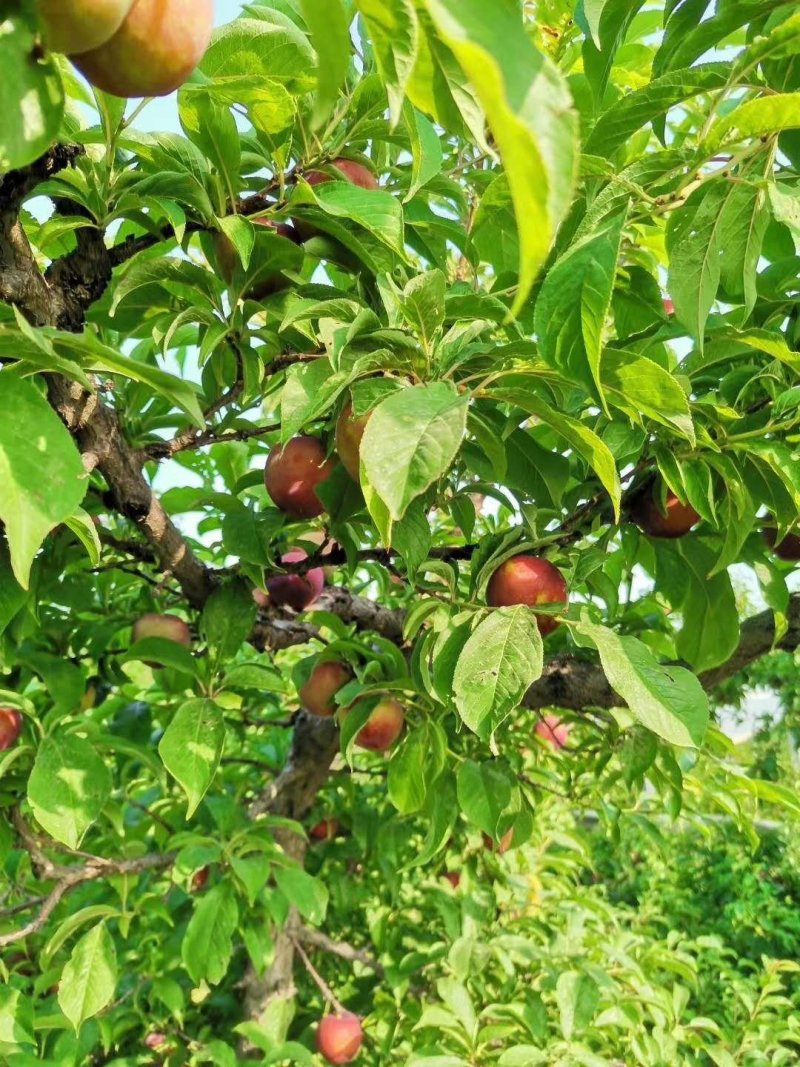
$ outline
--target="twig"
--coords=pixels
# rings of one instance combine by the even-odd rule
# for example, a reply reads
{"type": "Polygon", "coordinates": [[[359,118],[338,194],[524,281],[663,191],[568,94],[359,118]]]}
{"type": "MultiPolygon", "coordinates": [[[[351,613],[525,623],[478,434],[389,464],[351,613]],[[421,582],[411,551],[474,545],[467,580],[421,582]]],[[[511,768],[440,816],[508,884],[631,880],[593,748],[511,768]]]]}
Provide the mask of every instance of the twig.
{"type": "Polygon", "coordinates": [[[383,976],[384,970],[381,964],[366,950],[358,949],[346,942],[337,941],[333,940],[320,931],[303,926],[298,926],[295,932],[295,938],[304,944],[336,956],[350,962],[358,962],[374,971],[379,977],[383,976]]]}
{"type": "Polygon", "coordinates": [[[345,1014],[346,1010],[330,988],[314,967],[299,941],[296,937],[291,937],[292,944],[299,955],[307,971],[326,999],[335,1009],[340,1014],[345,1014]]]}
{"type": "Polygon", "coordinates": [[[92,855],[84,866],[63,866],[53,863],[44,851],[39,839],[26,824],[19,811],[15,809],[12,815],[12,821],[24,848],[30,855],[33,868],[41,880],[55,880],[55,884],[48,894],[38,900],[33,906],[41,905],[36,915],[22,928],[8,934],[0,935],[0,949],[20,941],[41,930],[63,897],[78,885],[113,875],[137,874],[150,869],[162,869],[174,863],[176,853],[160,854],[149,854],[135,859],[121,860],[108,860],[92,855]]]}

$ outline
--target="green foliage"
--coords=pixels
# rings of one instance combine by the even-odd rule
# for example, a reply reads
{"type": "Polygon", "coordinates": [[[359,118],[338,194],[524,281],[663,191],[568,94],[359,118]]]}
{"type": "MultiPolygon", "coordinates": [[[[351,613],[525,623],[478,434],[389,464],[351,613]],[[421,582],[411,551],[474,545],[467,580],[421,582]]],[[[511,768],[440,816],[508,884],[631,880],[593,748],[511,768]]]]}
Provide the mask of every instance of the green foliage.
{"type": "Polygon", "coordinates": [[[790,1065],[799,1055],[797,788],[799,594],[791,591],[800,502],[798,305],[800,22],[791,2],[686,0],[254,0],[216,33],[198,69],[178,91],[175,130],[143,133],[142,108],[87,88],[64,58],[47,54],[30,0],[0,15],[0,1056],[10,1067],[110,1065],[318,1064],[313,1030],[326,1006],[341,1004],[365,1021],[364,1067],[790,1065]],[[285,474],[305,491],[308,519],[291,519],[265,489],[266,456],[299,434],[316,439],[333,466],[285,474]],[[758,684],[779,692],[783,720],[735,747],[714,716],[758,684]],[[541,557],[567,582],[569,601],[534,583],[486,603],[495,570],[520,555],[541,557]],[[339,688],[318,698],[327,718],[300,709],[316,663],[338,666],[339,688]],[[138,618],[178,612],[192,638],[130,637],[138,618]],[[276,603],[275,578],[315,594],[324,567],[327,588],[300,613],[276,603]]]}

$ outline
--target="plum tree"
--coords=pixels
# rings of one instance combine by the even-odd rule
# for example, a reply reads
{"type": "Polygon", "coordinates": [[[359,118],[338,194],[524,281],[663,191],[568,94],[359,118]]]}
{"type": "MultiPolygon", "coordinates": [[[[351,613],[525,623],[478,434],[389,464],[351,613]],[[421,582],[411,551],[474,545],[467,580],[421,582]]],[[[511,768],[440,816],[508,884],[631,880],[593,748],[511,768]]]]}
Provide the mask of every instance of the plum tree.
{"type": "Polygon", "coordinates": [[[97,47],[73,56],[75,65],[95,87],[118,97],[164,96],[182,85],[203,57],[209,42],[213,23],[213,0],[135,0],[120,27],[110,38],[97,47]]]}
{"type": "MultiPolygon", "coordinates": [[[[255,273],[259,275],[245,290],[242,294],[244,298],[258,301],[282,291],[290,286],[291,282],[279,272],[269,270],[269,266],[259,270],[252,257],[248,273],[255,273]]],[[[240,258],[235,246],[228,236],[220,231],[214,235],[214,249],[221,276],[227,284],[231,285],[241,264],[240,258]]],[[[279,236],[294,243],[299,243],[300,236],[292,224],[263,217],[256,217],[251,220],[254,225],[271,229],[279,236]]]]}
{"type": "Polygon", "coordinates": [[[361,442],[369,418],[369,414],[353,418],[352,403],[348,401],[337,419],[335,434],[335,443],[336,451],[341,462],[347,472],[355,481],[359,481],[360,453],[361,442]]]}
{"type": "Polygon", "coordinates": [[[5,751],[15,744],[20,735],[22,727],[22,715],[18,709],[10,707],[0,707],[0,751],[5,751]]]}
{"type": "MultiPolygon", "coordinates": [[[[305,610],[317,599],[324,587],[325,580],[323,568],[310,568],[303,574],[275,574],[268,578],[266,584],[269,601],[277,607],[290,607],[298,612],[305,610]]],[[[301,549],[293,549],[281,556],[281,561],[286,564],[299,563],[307,558],[307,553],[301,549]]]]}
{"type": "MultiPolygon", "coordinates": [[[[568,590],[566,582],[558,569],[546,559],[526,554],[520,554],[502,563],[492,574],[487,589],[487,603],[492,607],[501,607],[521,604],[531,606],[547,604],[566,604],[568,600],[568,590]]],[[[551,615],[537,614],[537,623],[543,637],[557,628],[558,620],[551,615]]]]}
{"type": "Polygon", "coordinates": [[[134,0],[38,0],[38,12],[43,35],[48,47],[54,51],[69,54],[76,54],[96,48],[110,39],[120,27],[132,7],[134,0]]]}
{"type": "MultiPolygon", "coordinates": [[[[372,172],[365,164],[347,158],[339,157],[330,162],[330,167],[338,173],[339,180],[345,180],[356,186],[364,189],[373,190],[379,188],[378,180],[372,172]]],[[[336,175],[324,171],[312,170],[306,176],[307,182],[313,186],[336,180],[336,175]]]]}
{"type": "MultiPolygon", "coordinates": [[[[672,998],[661,941],[586,877],[627,857],[687,794],[694,823],[724,809],[752,841],[754,818],[790,818],[789,792],[759,781],[764,771],[787,777],[799,709],[788,673],[800,639],[800,592],[792,592],[800,510],[797,267],[792,257],[798,170],[796,19],[790,3],[629,2],[603,2],[484,0],[238,0],[176,99],[146,106],[90,91],[72,61],[113,93],[160,92],[184,79],[209,36],[211,0],[17,0],[0,16],[0,486],[0,727],[0,861],[1,1055],[10,1062],[138,1063],[325,1062],[313,1049],[316,1024],[339,994],[364,1027],[364,1063],[551,1061],[581,1040],[600,1063],[624,1060],[631,1033],[608,1009],[635,988],[642,1062],[712,1060],[764,1033],[758,1016],[735,1034],[716,995],[672,998]],[[778,678],[786,716],[748,746],[725,747],[713,725],[715,705],[739,696],[744,677],[778,678]],[[681,517],[667,487],[700,511],[703,524],[681,542],[652,540],[629,520],[638,493],[652,534],[681,517]],[[633,923],[644,948],[621,966],[613,951],[633,923]],[[534,1032],[507,1005],[530,1002],[532,966],[537,977],[534,1032]],[[526,966],[480,966],[506,941],[526,966]],[[565,1035],[561,1008],[578,991],[582,1019],[565,1035]],[[159,628],[136,627],[137,648],[125,650],[134,620],[162,610],[159,628]],[[464,989],[481,1024],[458,1033],[464,989]],[[773,550],[757,534],[762,525],[793,533],[773,550]],[[532,871],[544,881],[539,916],[529,912],[532,871]],[[454,946],[464,905],[471,951],[454,946]],[[159,1030],[168,1039],[148,1056],[144,1037],[159,1030]],[[160,659],[169,669],[149,671],[128,658],[160,659]],[[755,597],[736,596],[742,567],[755,597]],[[686,1025],[713,1012],[715,1028],[686,1025]]],[[[687,976],[699,932],[685,931],[687,976]]]]}
{"type": "Polygon", "coordinates": [[[309,831],[309,836],[315,840],[331,840],[337,835],[339,828],[339,823],[337,819],[333,818],[324,818],[315,824],[309,831]]]}
{"type": "Polygon", "coordinates": [[[318,1024],[316,1039],[317,1050],[329,1064],[340,1065],[352,1062],[359,1054],[363,1039],[363,1032],[360,1020],[355,1014],[348,1012],[338,1012],[323,1017],[318,1024]]]}
{"type": "Polygon", "coordinates": [[[337,707],[334,697],[339,690],[352,679],[353,675],[349,668],[337,660],[329,660],[316,663],[306,681],[298,690],[298,695],[304,708],[315,715],[328,717],[335,714],[337,707]]]}
{"type": "Polygon", "coordinates": [[[557,715],[547,714],[535,726],[534,733],[549,745],[556,749],[563,748],[567,743],[571,727],[557,715]]]}
{"type": "MultiPolygon", "coordinates": [[[[402,732],[405,720],[405,710],[402,704],[394,698],[384,697],[376,703],[367,722],[356,735],[356,744],[362,748],[378,752],[386,751],[396,742],[402,732]]],[[[344,714],[356,707],[364,700],[371,699],[366,697],[357,701],[344,714]]]]}
{"type": "Polygon", "coordinates": [[[785,535],[779,543],[777,539],[777,532],[774,527],[765,527],[762,531],[763,538],[778,558],[788,562],[800,562],[800,535],[792,533],[785,535]]]}
{"type": "Polygon", "coordinates": [[[629,512],[632,519],[646,534],[654,538],[675,539],[684,536],[700,521],[700,516],[689,504],[683,502],[671,491],[667,492],[663,511],[660,503],[659,484],[647,487],[635,497],[631,503],[629,512]]]}
{"type": "Polygon", "coordinates": [[[315,437],[301,435],[293,438],[284,446],[276,445],[269,453],[264,474],[266,488],[275,505],[290,517],[296,519],[305,519],[317,517],[324,512],[325,507],[315,491],[330,475],[334,468],[334,461],[327,459],[322,443],[315,437]]]}

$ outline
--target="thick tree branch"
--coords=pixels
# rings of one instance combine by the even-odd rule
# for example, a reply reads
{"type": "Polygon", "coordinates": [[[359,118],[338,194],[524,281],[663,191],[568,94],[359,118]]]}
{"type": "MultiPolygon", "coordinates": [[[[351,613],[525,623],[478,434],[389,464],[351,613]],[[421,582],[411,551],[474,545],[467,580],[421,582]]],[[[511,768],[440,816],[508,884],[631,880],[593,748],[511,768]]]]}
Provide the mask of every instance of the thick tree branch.
{"type": "Polygon", "coordinates": [[[115,508],[121,514],[136,523],[163,569],[174,575],[190,604],[196,608],[202,608],[216,584],[214,574],[197,559],[144,478],[137,456],[124,438],[116,413],[109,409],[96,394],[89,394],[79,385],[60,376],[51,376],[49,383],[50,401],[76,440],[87,467],[96,467],[101,471],[111,491],[115,508]]]}

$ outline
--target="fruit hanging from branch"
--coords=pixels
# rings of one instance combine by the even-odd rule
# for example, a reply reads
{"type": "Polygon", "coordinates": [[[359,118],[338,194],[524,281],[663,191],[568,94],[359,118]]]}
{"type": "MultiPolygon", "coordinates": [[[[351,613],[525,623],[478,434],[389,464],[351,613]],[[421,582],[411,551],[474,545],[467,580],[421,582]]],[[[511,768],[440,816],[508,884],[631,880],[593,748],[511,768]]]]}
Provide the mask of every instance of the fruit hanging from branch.
{"type": "MultiPolygon", "coordinates": [[[[359,747],[376,752],[384,752],[393,746],[402,732],[405,720],[405,710],[402,704],[394,698],[384,697],[376,703],[366,723],[356,735],[356,743],[359,747]]],[[[371,698],[363,698],[352,705],[348,712],[364,701],[371,698]]]]}
{"type": "Polygon", "coordinates": [[[42,31],[47,47],[54,51],[67,54],[77,54],[94,49],[108,41],[117,31],[132,8],[134,0],[38,0],[37,7],[42,31]]]}
{"type": "Polygon", "coordinates": [[[14,745],[18,739],[20,735],[22,727],[22,715],[18,709],[9,707],[0,707],[0,751],[5,751],[14,745]]]}
{"type": "Polygon", "coordinates": [[[360,1020],[356,1015],[349,1012],[339,1012],[325,1016],[319,1023],[316,1036],[317,1050],[329,1064],[339,1065],[350,1063],[359,1055],[363,1040],[363,1032],[360,1020]]]}
{"type": "Polygon", "coordinates": [[[182,85],[200,62],[209,44],[213,23],[213,0],[135,0],[116,33],[99,46],[72,56],[74,64],[92,85],[112,95],[125,98],[167,95],[182,85]]]}
{"type": "Polygon", "coordinates": [[[356,161],[341,157],[333,160],[328,166],[337,173],[329,173],[325,171],[313,170],[306,175],[306,181],[313,186],[336,180],[343,180],[363,189],[374,190],[379,188],[378,180],[365,164],[356,161]]]}
{"type": "MultiPolygon", "coordinates": [[[[503,607],[517,605],[537,606],[544,605],[566,605],[568,600],[568,590],[566,582],[559,570],[546,559],[523,553],[505,561],[492,574],[487,589],[487,602],[490,607],[503,607]]],[[[536,619],[542,636],[549,634],[558,626],[558,619],[548,614],[537,614],[536,619]]]]}
{"type": "Polygon", "coordinates": [[[342,410],[337,420],[335,434],[335,443],[336,451],[343,466],[348,473],[355,481],[359,481],[360,455],[361,442],[369,419],[369,414],[353,417],[352,403],[348,402],[342,410]]]}
{"type": "Polygon", "coordinates": [[[675,539],[685,536],[700,520],[700,516],[689,504],[683,502],[671,491],[667,491],[665,502],[662,509],[658,483],[645,489],[631,502],[630,515],[633,521],[648,535],[656,538],[675,539]]]}
{"type": "Polygon", "coordinates": [[[327,459],[323,445],[316,437],[300,435],[293,438],[284,446],[277,445],[269,452],[264,475],[266,488],[275,505],[291,518],[298,519],[315,518],[324,512],[325,507],[315,491],[331,474],[334,468],[333,460],[327,459]]]}
{"type": "Polygon", "coordinates": [[[567,744],[571,727],[556,715],[548,714],[535,725],[534,734],[555,749],[561,749],[567,744]]]}
{"type": "Polygon", "coordinates": [[[352,672],[341,662],[331,660],[316,663],[306,681],[297,691],[303,707],[314,715],[325,717],[329,717],[335,714],[337,707],[334,697],[337,692],[353,678],[352,672]]]}
{"type": "MultiPolygon", "coordinates": [[[[270,603],[278,607],[289,607],[298,612],[305,610],[318,598],[324,587],[325,579],[323,568],[318,567],[310,569],[303,574],[275,574],[268,579],[266,585],[270,603]]],[[[282,563],[287,564],[299,563],[307,558],[307,553],[301,549],[293,549],[281,556],[282,563]]]]}

